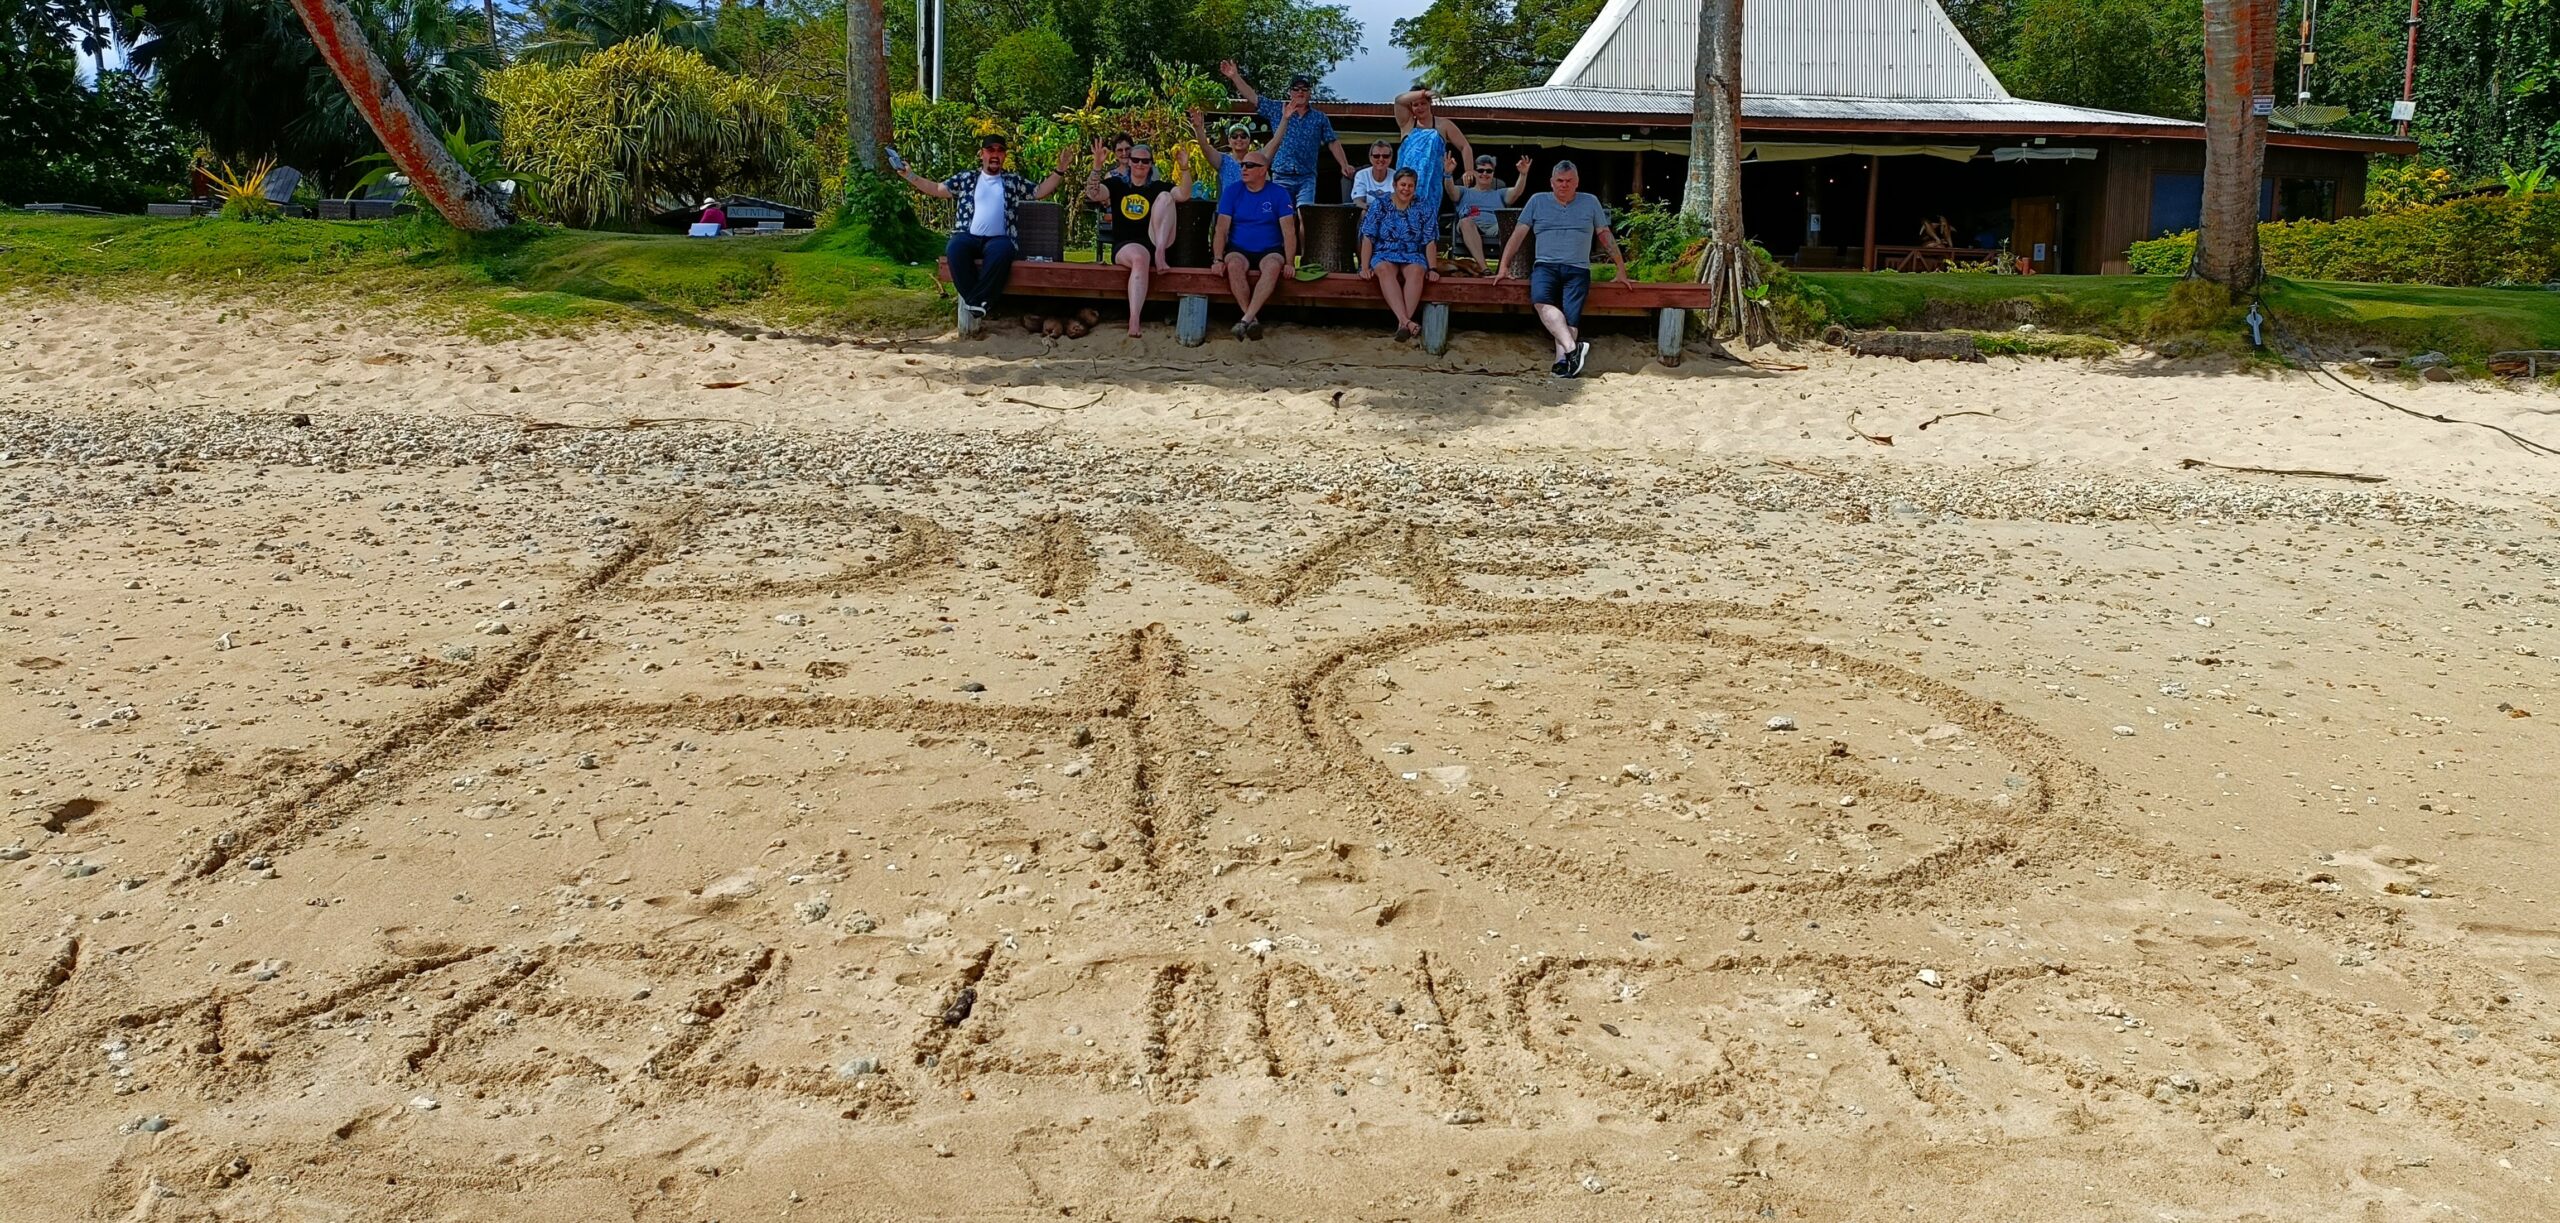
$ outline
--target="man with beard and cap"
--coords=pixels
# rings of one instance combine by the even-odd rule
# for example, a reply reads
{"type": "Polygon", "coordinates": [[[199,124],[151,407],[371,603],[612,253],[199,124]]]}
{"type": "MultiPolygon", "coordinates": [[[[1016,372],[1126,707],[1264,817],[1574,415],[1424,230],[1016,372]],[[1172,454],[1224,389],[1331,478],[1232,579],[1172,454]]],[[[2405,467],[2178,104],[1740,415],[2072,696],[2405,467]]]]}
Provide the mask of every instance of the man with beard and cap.
{"type": "Polygon", "coordinates": [[[916,174],[893,148],[885,156],[899,177],[919,193],[956,201],[956,226],[945,247],[952,281],[973,330],[1004,286],[1017,253],[1017,214],[1021,201],[1045,199],[1058,189],[1075,152],[1071,144],[1061,148],[1056,169],[1036,184],[1004,168],[1009,146],[1002,135],[989,135],[980,140],[979,167],[936,182],[916,174]]]}

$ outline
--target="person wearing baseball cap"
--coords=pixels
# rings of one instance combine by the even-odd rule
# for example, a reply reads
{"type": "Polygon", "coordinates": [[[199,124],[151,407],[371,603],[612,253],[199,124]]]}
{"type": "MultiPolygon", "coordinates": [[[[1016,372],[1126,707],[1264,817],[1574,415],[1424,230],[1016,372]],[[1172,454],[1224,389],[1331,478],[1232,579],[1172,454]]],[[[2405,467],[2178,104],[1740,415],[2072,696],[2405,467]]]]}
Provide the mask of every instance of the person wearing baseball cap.
{"type": "Polygon", "coordinates": [[[1057,190],[1074,156],[1073,141],[1060,147],[1056,169],[1036,184],[1004,168],[1009,148],[1005,136],[993,133],[980,139],[979,166],[937,181],[917,175],[894,148],[884,149],[886,159],[900,178],[919,193],[956,202],[955,228],[945,248],[952,282],[961,299],[962,331],[974,334],[1007,279],[1017,252],[1017,212],[1021,201],[1045,199],[1057,190]]]}
{"type": "Polygon", "coordinates": [[[1355,173],[1328,115],[1312,107],[1313,77],[1302,73],[1290,77],[1285,101],[1260,95],[1245,78],[1233,60],[1221,61],[1220,72],[1233,84],[1241,98],[1277,129],[1285,118],[1291,122],[1286,138],[1279,141],[1270,157],[1270,183],[1290,192],[1296,205],[1313,204],[1320,154],[1329,151],[1340,173],[1347,179],[1355,173]]]}
{"type": "Polygon", "coordinates": [[[1193,133],[1202,148],[1211,150],[1211,163],[1217,177],[1216,197],[1221,197],[1241,184],[1242,164],[1249,154],[1259,153],[1267,165],[1276,152],[1289,126],[1291,116],[1285,113],[1266,141],[1257,149],[1253,142],[1253,126],[1242,118],[1223,125],[1225,143],[1223,149],[1211,139],[1204,111],[1195,107],[1188,111],[1193,133]]]}

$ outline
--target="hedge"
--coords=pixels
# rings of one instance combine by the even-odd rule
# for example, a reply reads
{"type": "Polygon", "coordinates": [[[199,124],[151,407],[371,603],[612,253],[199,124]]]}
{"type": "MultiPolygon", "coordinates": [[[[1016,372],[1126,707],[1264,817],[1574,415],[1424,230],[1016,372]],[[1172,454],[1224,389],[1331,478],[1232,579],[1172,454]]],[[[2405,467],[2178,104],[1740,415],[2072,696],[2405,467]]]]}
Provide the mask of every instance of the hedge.
{"type": "MultiPolygon", "coordinates": [[[[2529,196],[2476,198],[2334,221],[2272,222],[2258,227],[2263,258],[2268,274],[2306,279],[2469,286],[2560,281],[2560,194],[2544,193],[2529,196]]],[[[2134,244],[2127,251],[2131,270],[2138,274],[2183,275],[2191,262],[2196,233],[2188,231],[2134,244]]]]}

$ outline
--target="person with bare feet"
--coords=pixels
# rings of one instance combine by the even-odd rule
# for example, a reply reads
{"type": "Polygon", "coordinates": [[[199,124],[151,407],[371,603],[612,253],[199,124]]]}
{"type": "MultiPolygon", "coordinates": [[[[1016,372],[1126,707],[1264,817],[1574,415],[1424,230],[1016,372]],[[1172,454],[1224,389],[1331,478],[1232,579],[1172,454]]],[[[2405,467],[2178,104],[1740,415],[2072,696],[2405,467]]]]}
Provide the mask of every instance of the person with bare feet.
{"type": "Polygon", "coordinates": [[[1263,329],[1259,316],[1296,259],[1299,244],[1295,203],[1288,189],[1271,182],[1269,161],[1257,151],[1242,159],[1242,186],[1220,198],[1213,237],[1213,265],[1223,268],[1242,315],[1234,330],[1238,338],[1259,338],[1263,329]]]}
{"type": "Polygon", "coordinates": [[[1438,254],[1437,206],[1420,202],[1417,196],[1418,177],[1409,167],[1395,170],[1391,196],[1369,207],[1360,218],[1360,277],[1375,281],[1398,323],[1393,337],[1400,342],[1420,337],[1421,329],[1415,319],[1426,283],[1441,278],[1434,268],[1438,254]]]}
{"type": "Polygon", "coordinates": [[[1533,234],[1535,239],[1529,298],[1536,316],[1554,341],[1556,358],[1550,370],[1560,378],[1580,378],[1588,358],[1589,344],[1579,339],[1579,323],[1590,285],[1590,258],[1595,239],[1610,253],[1620,282],[1627,276],[1624,257],[1614,238],[1606,210],[1594,196],[1578,192],[1578,168],[1569,160],[1555,162],[1550,175],[1551,190],[1531,197],[1518,216],[1493,278],[1496,285],[1508,278],[1513,257],[1533,234]]]}
{"type": "Polygon", "coordinates": [[[1096,172],[1088,174],[1084,198],[1108,208],[1114,262],[1127,269],[1128,335],[1140,336],[1143,309],[1155,274],[1169,269],[1166,253],[1171,244],[1176,210],[1168,201],[1190,200],[1192,183],[1187,154],[1176,152],[1176,180],[1170,183],[1155,174],[1155,154],[1148,144],[1134,143],[1127,154],[1127,173],[1097,178],[1106,149],[1098,142],[1095,149],[1096,172]]]}
{"type": "Polygon", "coordinates": [[[1499,210],[1518,207],[1527,193],[1534,158],[1524,153],[1517,161],[1518,180],[1507,188],[1496,177],[1497,162],[1493,154],[1477,153],[1472,172],[1461,179],[1455,179],[1445,188],[1458,216],[1453,228],[1465,253],[1461,262],[1480,275],[1487,250],[1493,246],[1499,232],[1499,210]]]}

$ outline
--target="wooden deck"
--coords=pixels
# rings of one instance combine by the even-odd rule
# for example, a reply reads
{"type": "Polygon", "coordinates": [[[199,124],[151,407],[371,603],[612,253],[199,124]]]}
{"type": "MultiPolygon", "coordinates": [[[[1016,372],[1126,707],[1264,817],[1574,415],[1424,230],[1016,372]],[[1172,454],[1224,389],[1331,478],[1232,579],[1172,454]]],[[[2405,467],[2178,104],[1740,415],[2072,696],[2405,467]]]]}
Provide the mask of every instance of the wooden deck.
{"type": "MultiPolygon", "coordinates": [[[[1013,264],[1004,295],[1120,301],[1125,296],[1126,272],[1117,265],[1073,262],[1019,261],[1013,264]]],[[[1701,309],[1707,304],[1705,286],[1594,280],[1586,303],[1585,315],[1645,317],[1663,309],[1701,309]]],[[[1457,311],[1473,313],[1528,312],[1527,282],[1516,279],[1496,284],[1489,278],[1449,275],[1425,288],[1424,303],[1442,303],[1457,311]]],[[[1377,284],[1352,274],[1334,273],[1317,280],[1284,280],[1273,301],[1281,306],[1386,309],[1377,284]]],[[[1232,294],[1224,274],[1214,269],[1177,267],[1157,275],[1150,286],[1149,301],[1175,301],[1188,296],[1205,297],[1215,304],[1233,306],[1232,294]]],[[[937,276],[949,282],[948,261],[937,262],[937,276]]]]}

